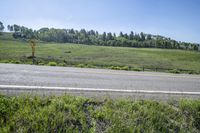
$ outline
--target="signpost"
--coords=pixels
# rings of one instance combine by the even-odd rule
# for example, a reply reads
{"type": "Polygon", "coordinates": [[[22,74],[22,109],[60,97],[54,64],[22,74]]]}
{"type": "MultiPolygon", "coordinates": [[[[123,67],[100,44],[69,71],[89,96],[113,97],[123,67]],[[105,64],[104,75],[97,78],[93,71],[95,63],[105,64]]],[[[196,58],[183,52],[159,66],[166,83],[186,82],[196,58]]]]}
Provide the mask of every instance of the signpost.
{"type": "Polygon", "coordinates": [[[34,65],[35,63],[35,50],[36,44],[34,40],[32,38],[30,41],[30,45],[32,49],[32,59],[34,65]]]}

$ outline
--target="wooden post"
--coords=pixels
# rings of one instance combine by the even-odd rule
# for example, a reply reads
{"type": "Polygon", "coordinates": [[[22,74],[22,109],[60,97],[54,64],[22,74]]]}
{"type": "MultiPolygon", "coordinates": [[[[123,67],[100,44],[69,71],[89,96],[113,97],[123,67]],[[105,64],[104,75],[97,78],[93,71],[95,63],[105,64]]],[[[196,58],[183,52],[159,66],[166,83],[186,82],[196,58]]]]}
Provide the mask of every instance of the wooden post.
{"type": "Polygon", "coordinates": [[[36,44],[34,40],[30,40],[30,45],[32,49],[32,61],[34,65],[35,63],[35,48],[36,44]]]}

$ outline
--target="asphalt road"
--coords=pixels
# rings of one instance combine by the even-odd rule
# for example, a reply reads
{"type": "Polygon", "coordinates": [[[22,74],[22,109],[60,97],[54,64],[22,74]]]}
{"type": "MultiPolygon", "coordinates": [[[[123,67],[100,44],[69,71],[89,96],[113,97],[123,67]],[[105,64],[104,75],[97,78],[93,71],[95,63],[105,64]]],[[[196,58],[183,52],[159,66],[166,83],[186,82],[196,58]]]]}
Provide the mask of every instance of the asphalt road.
{"type": "MultiPolygon", "coordinates": [[[[107,90],[105,89],[112,90],[141,90],[154,93],[150,91],[161,92],[185,92],[200,93],[200,75],[175,74],[154,72],[144,72],[124,71],[99,69],[83,68],[61,67],[40,66],[30,65],[26,65],[6,64],[0,63],[0,85],[26,86],[61,87],[81,88],[104,89],[99,91],[107,90]]],[[[125,93],[131,93],[130,91],[125,93]]]]}

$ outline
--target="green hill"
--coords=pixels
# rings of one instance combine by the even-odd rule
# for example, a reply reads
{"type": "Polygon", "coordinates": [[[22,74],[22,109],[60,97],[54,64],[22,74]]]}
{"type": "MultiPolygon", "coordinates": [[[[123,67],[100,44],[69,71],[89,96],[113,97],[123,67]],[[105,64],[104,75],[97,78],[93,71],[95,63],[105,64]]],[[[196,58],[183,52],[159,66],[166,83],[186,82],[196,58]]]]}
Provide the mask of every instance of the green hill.
{"type": "MultiPolygon", "coordinates": [[[[195,51],[177,50],[168,49],[146,48],[134,48],[118,47],[100,46],[66,43],[48,43],[38,42],[36,48],[36,54],[38,65],[47,64],[50,62],[55,62],[59,65],[66,66],[92,67],[99,67],[116,69],[133,70],[142,70],[144,66],[145,70],[155,71],[153,70],[162,71],[168,71],[169,68],[171,72],[181,72],[192,73],[198,73],[200,70],[200,52],[195,51]]],[[[31,48],[28,43],[22,40],[13,39],[10,33],[6,33],[0,36],[0,62],[27,63],[31,63],[32,60],[28,58],[31,54],[31,48]]]]}

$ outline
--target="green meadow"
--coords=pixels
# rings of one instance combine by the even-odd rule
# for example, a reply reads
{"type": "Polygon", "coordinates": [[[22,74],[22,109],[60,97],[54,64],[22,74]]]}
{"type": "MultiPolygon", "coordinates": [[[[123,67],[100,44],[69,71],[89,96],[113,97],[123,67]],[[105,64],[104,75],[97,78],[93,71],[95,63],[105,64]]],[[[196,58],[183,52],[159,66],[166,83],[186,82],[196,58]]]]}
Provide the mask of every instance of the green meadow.
{"type": "MultiPolygon", "coordinates": [[[[38,65],[47,65],[52,62],[56,65],[65,66],[92,67],[109,68],[113,69],[136,70],[142,70],[143,66],[147,70],[153,71],[158,70],[158,71],[165,70],[175,71],[182,70],[186,70],[193,73],[200,73],[200,52],[193,51],[179,50],[168,49],[146,48],[133,48],[119,47],[99,46],[78,44],[58,43],[53,43],[37,42],[36,51],[35,55],[38,65]]],[[[11,63],[23,63],[27,64],[27,63],[31,64],[32,59],[27,58],[31,56],[31,49],[30,44],[26,42],[21,40],[10,39],[4,35],[4,37],[0,36],[0,62],[11,63]]]]}

